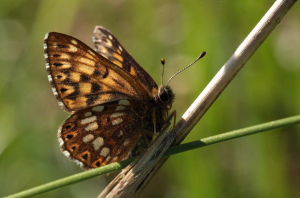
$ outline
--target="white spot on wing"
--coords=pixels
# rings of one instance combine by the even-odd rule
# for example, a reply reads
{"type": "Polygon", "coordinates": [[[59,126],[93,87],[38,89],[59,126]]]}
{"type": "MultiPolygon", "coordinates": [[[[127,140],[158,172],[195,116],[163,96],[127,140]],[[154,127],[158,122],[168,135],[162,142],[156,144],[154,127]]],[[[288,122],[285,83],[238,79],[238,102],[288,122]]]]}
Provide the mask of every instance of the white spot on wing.
{"type": "Polygon", "coordinates": [[[109,161],[111,158],[111,156],[108,156],[106,159],[106,161],[109,161]]]}
{"type": "Polygon", "coordinates": [[[68,50],[72,52],[77,52],[78,48],[77,47],[73,45],[69,45],[69,49],[68,50]]]}
{"type": "Polygon", "coordinates": [[[92,111],[101,112],[103,111],[104,107],[105,106],[96,106],[92,108],[92,111]]]}
{"type": "Polygon", "coordinates": [[[102,155],[104,157],[108,156],[109,152],[110,154],[110,149],[106,147],[102,148],[102,149],[100,153],[100,155],[102,155]]]}
{"type": "Polygon", "coordinates": [[[51,82],[52,82],[52,78],[51,75],[48,75],[48,81],[51,82]]]}
{"type": "Polygon", "coordinates": [[[117,106],[115,110],[118,111],[125,109],[125,107],[123,106],[117,106]]]}
{"type": "Polygon", "coordinates": [[[120,46],[117,47],[121,50],[119,51],[123,51],[123,48],[120,46]]]}
{"type": "Polygon", "coordinates": [[[129,141],[128,139],[124,141],[123,146],[125,146],[129,144],[130,143],[130,139],[129,141]]]}
{"type": "Polygon", "coordinates": [[[121,123],[122,121],[123,123],[123,119],[122,118],[118,118],[112,121],[112,125],[116,125],[121,123]]]}
{"type": "Polygon", "coordinates": [[[90,123],[85,129],[87,131],[93,131],[97,129],[98,127],[98,126],[97,122],[92,122],[94,123],[90,123]]]}
{"type": "Polygon", "coordinates": [[[110,115],[112,116],[109,117],[114,118],[119,117],[124,115],[126,113],[121,113],[117,112],[110,115]]]}
{"type": "Polygon", "coordinates": [[[62,107],[66,107],[65,106],[61,101],[58,101],[58,105],[62,107]]]}
{"type": "Polygon", "coordinates": [[[104,139],[101,137],[96,138],[93,142],[94,148],[96,150],[98,150],[104,143],[104,139]]]}
{"type": "Polygon", "coordinates": [[[94,140],[94,135],[90,134],[87,135],[83,137],[83,141],[86,143],[92,140],[93,138],[94,140]]]}
{"type": "Polygon", "coordinates": [[[88,117],[92,115],[92,112],[87,112],[83,115],[86,117],[88,117]]]}
{"type": "Polygon", "coordinates": [[[72,39],[71,42],[72,44],[77,45],[78,44],[76,40],[72,39]]]}
{"type": "Polygon", "coordinates": [[[66,150],[63,150],[62,152],[65,156],[69,158],[70,157],[70,153],[66,150]]]}
{"type": "Polygon", "coordinates": [[[45,38],[44,36],[44,40],[48,39],[49,33],[46,33],[45,38]]]}
{"type": "Polygon", "coordinates": [[[125,106],[130,105],[130,102],[127,100],[120,100],[118,104],[121,105],[127,105],[125,106]]]}
{"type": "Polygon", "coordinates": [[[55,88],[53,87],[52,86],[52,91],[55,96],[59,95],[58,94],[55,88]]]}
{"type": "Polygon", "coordinates": [[[63,139],[59,137],[58,139],[60,147],[61,147],[65,144],[64,143],[63,139]]]}
{"type": "Polygon", "coordinates": [[[97,119],[96,116],[91,116],[93,117],[89,117],[81,120],[81,124],[85,124],[95,121],[97,119]]]}
{"type": "Polygon", "coordinates": [[[77,160],[74,160],[74,162],[78,164],[80,167],[84,167],[84,165],[81,161],[77,160]]]}

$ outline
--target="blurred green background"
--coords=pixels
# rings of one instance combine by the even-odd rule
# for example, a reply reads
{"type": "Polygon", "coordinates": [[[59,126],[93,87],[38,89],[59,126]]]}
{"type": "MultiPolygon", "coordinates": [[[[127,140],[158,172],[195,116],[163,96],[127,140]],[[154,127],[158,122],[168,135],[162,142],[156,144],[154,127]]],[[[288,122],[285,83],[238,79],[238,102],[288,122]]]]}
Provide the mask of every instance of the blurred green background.
{"type": "MultiPolygon", "coordinates": [[[[193,1],[178,0],[148,1],[107,0],[103,1],[55,0],[26,0],[2,0],[0,4],[0,144],[0,196],[8,195],[83,171],[78,166],[61,154],[56,136],[58,127],[68,115],[59,108],[48,82],[43,51],[43,38],[48,31],[57,31],[71,35],[93,47],[91,36],[95,25],[101,25],[111,30],[137,61],[159,82],[161,73],[160,58],[166,58],[166,67],[165,80],[192,61],[203,51],[207,51],[207,56],[191,68],[175,78],[171,84],[176,95],[174,107],[180,117],[270,7],[274,1],[233,0],[193,1]]],[[[163,197],[167,198],[194,197],[300,197],[300,126],[294,126],[265,133],[237,139],[173,156],[169,159],[144,192],[143,197],[163,197]]],[[[298,114],[300,110],[300,18],[299,5],[295,5],[285,18],[219,98],[187,138],[187,142],[232,130],[298,114]]],[[[97,196],[114,175],[112,174],[72,185],[37,196],[45,198],[64,197],[84,198],[97,196]]]]}

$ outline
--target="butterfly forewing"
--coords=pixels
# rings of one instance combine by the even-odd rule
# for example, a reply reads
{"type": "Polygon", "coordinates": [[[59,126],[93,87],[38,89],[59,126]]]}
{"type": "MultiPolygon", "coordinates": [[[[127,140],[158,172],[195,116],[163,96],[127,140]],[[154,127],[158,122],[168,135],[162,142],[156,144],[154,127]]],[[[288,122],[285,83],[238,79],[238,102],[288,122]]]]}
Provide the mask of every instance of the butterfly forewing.
{"type": "Polygon", "coordinates": [[[120,67],[121,67],[127,71],[132,75],[138,79],[144,84],[147,86],[150,91],[151,91],[158,88],[156,83],[153,79],[136,61],[126,50],[120,43],[116,37],[108,30],[101,26],[97,26],[94,31],[94,36],[93,38],[95,47],[97,52],[106,58],[120,67]]]}
{"type": "Polygon", "coordinates": [[[80,41],[70,36],[64,34],[52,32],[48,34],[45,40],[45,54],[47,61],[47,68],[49,75],[48,77],[53,87],[53,92],[56,95],[60,105],[69,111],[74,111],[83,109],[89,106],[101,104],[112,101],[124,99],[150,97],[145,86],[139,83],[137,79],[132,78],[130,74],[98,54],[96,52],[80,41]]]}

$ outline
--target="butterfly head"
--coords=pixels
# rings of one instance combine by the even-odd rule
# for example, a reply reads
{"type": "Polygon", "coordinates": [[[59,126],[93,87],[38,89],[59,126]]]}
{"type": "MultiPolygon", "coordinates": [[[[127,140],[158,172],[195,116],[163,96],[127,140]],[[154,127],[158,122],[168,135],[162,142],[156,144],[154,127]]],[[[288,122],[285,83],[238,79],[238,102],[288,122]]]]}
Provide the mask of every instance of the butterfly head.
{"type": "Polygon", "coordinates": [[[173,101],[174,101],[174,94],[170,86],[165,86],[161,85],[159,88],[157,97],[158,97],[159,102],[163,104],[164,104],[164,105],[167,110],[171,109],[173,101]]]}

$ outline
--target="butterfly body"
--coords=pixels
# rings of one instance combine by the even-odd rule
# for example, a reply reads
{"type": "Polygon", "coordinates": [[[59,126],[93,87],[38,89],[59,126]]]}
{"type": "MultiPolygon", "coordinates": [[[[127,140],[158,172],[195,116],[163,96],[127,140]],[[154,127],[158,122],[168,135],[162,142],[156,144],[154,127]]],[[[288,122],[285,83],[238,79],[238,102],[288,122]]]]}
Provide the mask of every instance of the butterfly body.
{"type": "Polygon", "coordinates": [[[94,168],[129,158],[139,154],[148,147],[156,132],[160,131],[166,120],[174,99],[174,95],[170,87],[158,86],[152,78],[129,54],[114,36],[105,28],[98,26],[95,30],[94,35],[95,51],[77,39],[61,33],[53,32],[48,33],[45,38],[45,49],[46,67],[53,92],[57,99],[60,106],[72,114],[62,125],[59,130],[58,136],[61,148],[64,154],[86,168],[94,168]]]}

